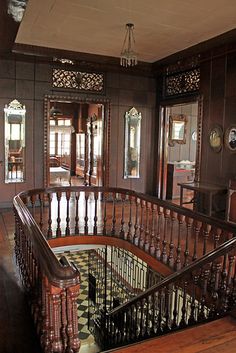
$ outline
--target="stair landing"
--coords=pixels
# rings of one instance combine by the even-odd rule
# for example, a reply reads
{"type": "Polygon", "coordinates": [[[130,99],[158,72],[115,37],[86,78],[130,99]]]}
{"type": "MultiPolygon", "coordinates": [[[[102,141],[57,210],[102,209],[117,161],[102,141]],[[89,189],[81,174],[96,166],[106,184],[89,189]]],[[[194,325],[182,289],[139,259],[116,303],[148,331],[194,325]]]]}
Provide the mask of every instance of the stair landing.
{"type": "Polygon", "coordinates": [[[136,344],[126,347],[114,350],[115,353],[185,353],[236,353],[236,320],[228,315],[227,317],[205,324],[180,331],[157,338],[148,340],[144,342],[136,344]]]}

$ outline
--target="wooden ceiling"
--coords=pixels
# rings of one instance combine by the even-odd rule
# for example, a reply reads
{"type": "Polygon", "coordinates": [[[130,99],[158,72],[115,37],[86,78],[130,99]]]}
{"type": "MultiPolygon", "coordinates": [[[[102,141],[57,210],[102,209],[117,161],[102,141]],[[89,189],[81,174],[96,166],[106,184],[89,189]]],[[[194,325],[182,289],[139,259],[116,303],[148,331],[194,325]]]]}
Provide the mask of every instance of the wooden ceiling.
{"type": "Polygon", "coordinates": [[[135,48],[141,61],[147,63],[152,63],[208,40],[230,30],[230,40],[236,39],[236,30],[234,30],[236,21],[236,9],[235,0],[224,1],[220,0],[193,0],[147,0],[144,4],[143,0],[45,0],[29,0],[23,19],[20,25],[13,20],[7,13],[7,0],[0,0],[0,53],[9,53],[13,49],[18,52],[36,54],[40,52],[40,48],[44,48],[44,52],[50,57],[56,52],[61,51],[63,57],[67,53],[73,53],[85,61],[90,54],[96,58],[101,54],[102,61],[105,62],[115,58],[118,62],[125,34],[125,24],[132,21],[135,26],[135,48]]]}

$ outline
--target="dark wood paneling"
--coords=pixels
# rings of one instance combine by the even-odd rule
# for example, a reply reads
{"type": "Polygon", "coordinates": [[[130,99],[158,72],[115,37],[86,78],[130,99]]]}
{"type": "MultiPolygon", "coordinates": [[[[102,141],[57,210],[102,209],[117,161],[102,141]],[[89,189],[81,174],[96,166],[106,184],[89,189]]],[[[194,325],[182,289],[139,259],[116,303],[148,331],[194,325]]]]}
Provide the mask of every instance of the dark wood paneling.
{"type": "Polygon", "coordinates": [[[224,143],[220,152],[216,152],[212,150],[209,144],[209,134],[212,127],[216,124],[220,125],[224,133],[228,127],[233,124],[236,124],[236,53],[228,53],[227,51],[219,57],[214,56],[218,50],[214,50],[209,61],[201,62],[201,92],[204,98],[203,105],[203,135],[202,137],[203,145],[201,177],[202,181],[227,185],[230,178],[236,176],[236,154],[230,151],[224,143]]]}

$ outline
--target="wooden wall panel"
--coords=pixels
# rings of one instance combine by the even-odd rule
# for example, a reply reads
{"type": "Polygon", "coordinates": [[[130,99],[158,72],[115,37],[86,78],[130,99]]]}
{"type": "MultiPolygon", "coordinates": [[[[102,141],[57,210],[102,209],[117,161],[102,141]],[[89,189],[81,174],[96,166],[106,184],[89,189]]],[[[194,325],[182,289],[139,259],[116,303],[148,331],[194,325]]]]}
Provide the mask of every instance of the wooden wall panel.
{"type": "Polygon", "coordinates": [[[210,59],[201,63],[201,92],[203,96],[203,122],[201,172],[201,180],[204,181],[228,186],[229,178],[236,177],[236,153],[233,153],[223,144],[222,150],[218,153],[212,150],[209,144],[209,134],[212,127],[216,124],[221,126],[224,133],[231,124],[236,124],[236,53],[223,53],[217,52],[218,56],[214,57],[213,54],[210,59]]]}

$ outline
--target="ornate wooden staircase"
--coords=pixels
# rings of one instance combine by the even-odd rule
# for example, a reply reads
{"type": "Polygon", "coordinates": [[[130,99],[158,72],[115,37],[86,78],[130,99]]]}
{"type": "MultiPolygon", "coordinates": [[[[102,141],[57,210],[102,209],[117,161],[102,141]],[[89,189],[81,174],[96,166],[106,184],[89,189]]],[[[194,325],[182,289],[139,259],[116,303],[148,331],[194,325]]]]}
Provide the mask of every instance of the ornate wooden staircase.
{"type": "Polygon", "coordinates": [[[111,311],[103,307],[95,319],[96,337],[103,350],[141,341],[194,325],[223,317],[234,309],[236,302],[236,274],[235,270],[236,228],[230,224],[204,216],[151,197],[123,189],[111,188],[76,187],[46,189],[33,190],[19,194],[14,200],[16,223],[16,255],[30,303],[31,309],[43,349],[47,352],[78,352],[80,345],[78,338],[76,303],[76,299],[79,292],[80,278],[78,269],[64,257],[59,262],[50,248],[71,246],[82,244],[99,244],[115,246],[126,249],[146,261],[150,267],[166,276],[162,281],[111,311]]]}

